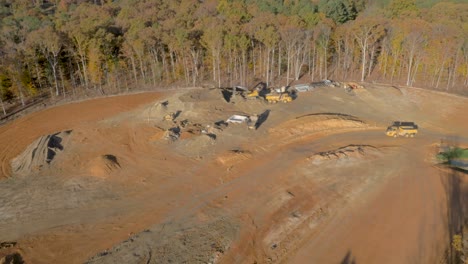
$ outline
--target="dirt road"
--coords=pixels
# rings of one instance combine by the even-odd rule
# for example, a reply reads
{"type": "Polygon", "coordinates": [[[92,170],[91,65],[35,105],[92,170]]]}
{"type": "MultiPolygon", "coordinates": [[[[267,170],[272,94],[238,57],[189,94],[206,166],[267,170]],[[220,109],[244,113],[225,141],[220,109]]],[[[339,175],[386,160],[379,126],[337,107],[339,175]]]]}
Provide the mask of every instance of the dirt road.
{"type": "MultiPolygon", "coordinates": [[[[455,229],[452,214],[453,186],[448,188],[446,175],[433,164],[436,146],[442,138],[456,139],[460,144],[468,143],[463,133],[468,130],[465,114],[468,109],[466,98],[408,89],[399,91],[391,87],[369,87],[352,95],[339,88],[325,88],[302,94],[292,103],[271,105],[258,101],[244,101],[241,97],[227,103],[219,90],[197,90],[168,94],[145,94],[102,99],[57,107],[30,115],[0,128],[2,172],[10,177],[0,182],[0,242],[11,241],[17,243],[12,247],[0,249],[0,257],[17,252],[28,263],[49,263],[59,261],[70,263],[114,263],[118,261],[125,263],[398,263],[436,263],[444,257],[455,229]],[[414,120],[422,127],[417,138],[392,138],[384,136],[385,125],[395,120],[414,120]],[[216,123],[234,114],[267,114],[267,120],[256,130],[248,130],[244,124],[217,127],[216,123]],[[168,130],[181,134],[177,140],[168,136],[168,130]],[[177,113],[174,121],[165,120],[165,115],[177,113]],[[40,150],[48,160],[37,160],[40,150]],[[52,134],[69,129],[69,134],[52,134]]],[[[458,200],[464,193],[464,181],[458,183],[458,200]]],[[[463,219],[463,212],[458,208],[456,214],[463,219]]]]}
{"type": "Polygon", "coordinates": [[[427,143],[434,142],[425,138],[409,141],[399,140],[398,156],[374,170],[383,171],[388,173],[388,181],[383,184],[333,216],[316,231],[309,238],[287,261],[287,263],[440,263],[443,257],[440,253],[445,251],[447,235],[447,213],[445,191],[439,171],[426,160],[430,151],[427,143]]]}
{"type": "Polygon", "coordinates": [[[11,175],[10,166],[10,160],[21,153],[33,140],[40,136],[73,128],[85,124],[91,124],[110,117],[120,113],[128,111],[142,105],[148,104],[161,97],[161,93],[142,93],[126,96],[117,96],[85,101],[77,103],[73,103],[43,110],[20,118],[10,123],[0,126],[0,144],[2,147],[0,153],[2,170],[0,175],[0,179],[11,175]]]}

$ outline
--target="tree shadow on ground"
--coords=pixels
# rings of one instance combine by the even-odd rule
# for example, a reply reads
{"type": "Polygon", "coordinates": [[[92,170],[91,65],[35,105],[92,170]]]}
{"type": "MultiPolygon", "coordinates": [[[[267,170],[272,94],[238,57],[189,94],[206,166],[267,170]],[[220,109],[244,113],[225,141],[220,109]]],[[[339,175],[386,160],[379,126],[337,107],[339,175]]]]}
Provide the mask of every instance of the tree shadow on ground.
{"type": "Polygon", "coordinates": [[[341,260],[340,264],[357,264],[356,260],[352,255],[351,251],[348,251],[344,258],[341,260]]]}
{"type": "Polygon", "coordinates": [[[446,217],[447,221],[448,239],[448,243],[446,255],[446,263],[453,264],[462,263],[460,257],[460,252],[456,251],[452,246],[451,243],[455,235],[463,235],[463,228],[467,225],[468,199],[468,184],[462,179],[468,175],[467,171],[453,169],[446,167],[448,168],[443,168],[441,177],[443,182],[446,195],[447,216],[446,217]]]}

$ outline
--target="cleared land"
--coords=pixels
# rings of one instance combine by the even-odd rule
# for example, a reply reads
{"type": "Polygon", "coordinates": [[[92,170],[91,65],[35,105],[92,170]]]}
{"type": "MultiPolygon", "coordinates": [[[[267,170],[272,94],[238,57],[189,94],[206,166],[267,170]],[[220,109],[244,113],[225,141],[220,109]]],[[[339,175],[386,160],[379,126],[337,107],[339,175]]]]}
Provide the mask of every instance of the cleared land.
{"type": "Polygon", "coordinates": [[[246,100],[238,95],[227,100],[220,89],[199,89],[169,93],[148,93],[99,99],[61,106],[34,113],[0,127],[0,165],[0,258],[21,258],[27,263],[315,263],[437,263],[447,258],[451,237],[465,220],[467,188],[463,173],[435,166],[435,156],[441,139],[449,139],[463,146],[468,143],[468,99],[436,92],[372,85],[363,88],[350,91],[336,87],[323,87],[301,94],[292,103],[268,104],[260,100],[246,100]],[[421,127],[417,138],[391,138],[384,135],[385,127],[395,120],[415,121],[421,127]],[[249,130],[245,124],[219,124],[233,114],[259,114],[264,121],[254,130],[249,130]]]}

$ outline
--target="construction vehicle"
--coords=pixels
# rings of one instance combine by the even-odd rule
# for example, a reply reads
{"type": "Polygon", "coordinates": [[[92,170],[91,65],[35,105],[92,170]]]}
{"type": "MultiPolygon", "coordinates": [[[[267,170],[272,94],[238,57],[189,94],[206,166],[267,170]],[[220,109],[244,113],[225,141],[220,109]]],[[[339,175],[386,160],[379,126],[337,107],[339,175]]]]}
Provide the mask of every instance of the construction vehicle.
{"type": "Polygon", "coordinates": [[[255,130],[257,128],[258,116],[259,115],[252,115],[251,117],[250,115],[247,121],[247,123],[248,129],[253,130],[255,130]]]}
{"type": "Polygon", "coordinates": [[[250,91],[252,92],[247,93],[246,98],[249,99],[257,99],[259,96],[259,91],[255,89],[256,90],[250,91]]]}
{"type": "Polygon", "coordinates": [[[360,90],[365,88],[363,86],[353,82],[345,82],[347,83],[343,83],[343,85],[344,89],[348,91],[349,89],[349,91],[354,90],[360,90]]]}
{"type": "Polygon", "coordinates": [[[267,91],[266,83],[262,82],[260,82],[252,88],[250,92],[249,92],[244,96],[248,99],[257,99],[264,96],[267,91]]]}
{"type": "Polygon", "coordinates": [[[288,92],[278,93],[274,92],[276,93],[270,93],[266,95],[265,94],[265,99],[270,103],[284,102],[285,103],[291,102],[293,99],[289,94],[288,92]]]}
{"type": "Polygon", "coordinates": [[[387,128],[386,133],[387,136],[396,137],[402,136],[407,137],[414,137],[418,132],[418,127],[415,123],[411,122],[404,122],[394,121],[392,125],[387,128]]]}
{"type": "Polygon", "coordinates": [[[174,121],[176,114],[172,112],[170,113],[165,115],[163,119],[166,121],[174,121]]]}

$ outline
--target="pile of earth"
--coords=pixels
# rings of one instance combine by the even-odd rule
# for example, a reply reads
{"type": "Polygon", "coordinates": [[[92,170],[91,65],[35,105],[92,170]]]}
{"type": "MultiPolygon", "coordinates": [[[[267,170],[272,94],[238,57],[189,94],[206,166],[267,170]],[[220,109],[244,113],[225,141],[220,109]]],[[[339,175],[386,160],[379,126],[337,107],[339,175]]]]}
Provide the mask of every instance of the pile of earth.
{"type": "Polygon", "coordinates": [[[365,157],[375,157],[380,154],[380,150],[374,146],[368,145],[350,145],[333,150],[322,152],[317,153],[308,158],[314,164],[319,164],[325,161],[347,159],[361,159],[365,157]]]}
{"type": "Polygon", "coordinates": [[[327,133],[333,133],[351,130],[364,129],[370,126],[365,122],[356,117],[349,115],[337,113],[319,113],[317,114],[310,114],[297,117],[291,120],[287,120],[278,126],[270,129],[270,133],[280,135],[283,139],[283,140],[300,137],[314,133],[320,132],[327,133]]]}
{"type": "Polygon", "coordinates": [[[229,218],[221,217],[211,221],[190,226],[188,223],[179,224],[172,222],[163,224],[144,231],[115,246],[110,250],[102,252],[90,259],[87,263],[90,264],[99,263],[104,264],[109,263],[146,263],[150,264],[163,263],[217,263],[224,253],[228,251],[231,245],[237,238],[239,231],[239,225],[229,218]]]}
{"type": "Polygon", "coordinates": [[[36,172],[40,171],[44,167],[51,163],[56,156],[63,150],[67,143],[72,132],[73,131],[70,130],[43,136],[39,138],[28,146],[22,153],[11,161],[12,170],[16,174],[21,175],[25,175],[36,172]]]}

